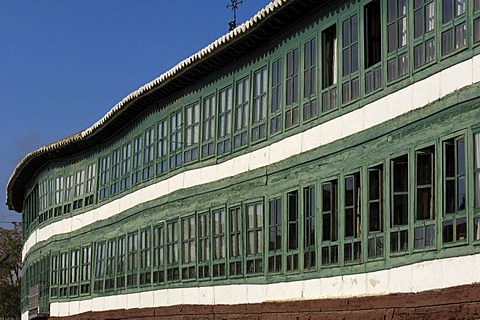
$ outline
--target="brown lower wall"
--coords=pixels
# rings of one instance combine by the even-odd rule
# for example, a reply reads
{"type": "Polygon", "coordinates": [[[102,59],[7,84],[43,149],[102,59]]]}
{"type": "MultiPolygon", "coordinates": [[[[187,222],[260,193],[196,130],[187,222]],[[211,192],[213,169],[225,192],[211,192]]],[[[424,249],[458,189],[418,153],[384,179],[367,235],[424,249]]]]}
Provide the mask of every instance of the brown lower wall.
{"type": "Polygon", "coordinates": [[[385,296],[365,297],[342,299],[331,299],[300,301],[276,302],[269,302],[254,304],[230,305],[181,305],[177,306],[141,309],[115,310],[100,312],[90,312],[68,317],[51,317],[51,319],[66,320],[74,319],[85,320],[89,319],[102,320],[112,319],[147,320],[161,319],[184,320],[192,320],[223,319],[227,320],[240,319],[256,320],[277,319],[291,319],[296,320],[319,319],[325,320],[334,319],[352,319],[356,320],[393,319],[433,319],[437,320],[446,319],[480,319],[480,284],[476,284],[439,290],[428,291],[414,294],[393,294],[385,296]]]}

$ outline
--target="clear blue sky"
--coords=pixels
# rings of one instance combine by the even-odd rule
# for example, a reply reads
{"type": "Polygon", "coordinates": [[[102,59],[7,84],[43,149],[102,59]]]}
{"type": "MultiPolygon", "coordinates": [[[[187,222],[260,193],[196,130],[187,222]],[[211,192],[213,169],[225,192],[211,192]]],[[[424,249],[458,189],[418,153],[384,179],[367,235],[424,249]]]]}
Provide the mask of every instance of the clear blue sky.
{"type": "MultiPolygon", "coordinates": [[[[184,59],[228,32],[228,21],[232,20],[232,12],[226,7],[228,0],[30,0],[0,0],[0,171],[1,199],[4,204],[6,184],[17,163],[29,152],[42,146],[89,127],[132,91],[152,80],[184,59]]],[[[244,0],[237,14],[237,22],[244,22],[270,2],[269,0],[244,0]]],[[[10,211],[2,204],[0,208],[0,226],[9,227],[5,222],[21,220],[20,214],[10,211]]]]}

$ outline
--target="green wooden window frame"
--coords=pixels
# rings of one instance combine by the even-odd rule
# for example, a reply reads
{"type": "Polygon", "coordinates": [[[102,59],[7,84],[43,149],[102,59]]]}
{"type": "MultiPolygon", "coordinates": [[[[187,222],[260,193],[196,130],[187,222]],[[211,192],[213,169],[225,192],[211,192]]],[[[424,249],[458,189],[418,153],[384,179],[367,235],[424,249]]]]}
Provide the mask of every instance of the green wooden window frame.
{"type": "Polygon", "coordinates": [[[186,217],[181,218],[182,239],[181,237],[182,245],[182,250],[181,254],[182,260],[182,280],[195,280],[197,276],[196,269],[196,250],[197,246],[196,241],[196,222],[195,215],[191,215],[186,217]]]}
{"type": "Polygon", "coordinates": [[[202,112],[202,146],[201,148],[202,158],[206,158],[215,155],[215,134],[216,130],[215,125],[216,121],[216,109],[217,111],[216,102],[216,96],[217,95],[213,94],[208,96],[203,99],[202,112]]]}
{"type": "Polygon", "coordinates": [[[81,251],[81,259],[80,290],[80,295],[86,295],[90,294],[91,290],[92,260],[92,246],[87,244],[86,246],[82,246],[81,251]]]}
{"type": "Polygon", "coordinates": [[[94,204],[94,196],[96,192],[96,170],[97,164],[95,163],[90,163],[87,167],[86,185],[84,202],[86,207],[94,204]]]}
{"type": "Polygon", "coordinates": [[[270,137],[282,131],[282,117],[283,95],[283,57],[278,57],[272,61],[271,68],[271,83],[270,90],[271,94],[270,113],[270,137]]]}
{"type": "Polygon", "coordinates": [[[168,173],[168,131],[168,121],[166,118],[159,121],[157,125],[157,157],[156,172],[157,176],[159,176],[168,173]]]}
{"type": "Polygon", "coordinates": [[[130,188],[131,180],[131,174],[132,152],[132,146],[130,142],[126,142],[128,143],[123,144],[121,148],[121,157],[122,155],[121,162],[121,172],[120,187],[120,191],[124,191],[129,189],[130,188]]]}
{"type": "Polygon", "coordinates": [[[64,178],[65,179],[64,188],[65,186],[64,193],[64,197],[63,214],[67,214],[71,212],[72,210],[73,187],[73,175],[71,174],[66,174],[64,178]]]}
{"type": "Polygon", "coordinates": [[[467,32],[467,24],[466,20],[468,3],[470,2],[463,0],[441,0],[442,12],[441,45],[441,55],[444,56],[448,55],[453,52],[466,47],[468,43],[467,32]]]}
{"type": "Polygon", "coordinates": [[[473,43],[477,43],[480,42],[480,0],[473,0],[473,25],[472,23],[473,31],[473,43]]]}
{"type": "Polygon", "coordinates": [[[149,180],[155,176],[155,127],[151,127],[144,131],[144,139],[143,162],[143,180],[149,180]]]}
{"type": "Polygon", "coordinates": [[[166,227],[166,243],[167,261],[166,268],[167,282],[173,282],[180,280],[179,262],[180,264],[179,251],[179,223],[177,219],[172,221],[168,221],[166,227]]]}
{"type": "MultiPolygon", "coordinates": [[[[474,186],[473,190],[474,194],[474,227],[473,229],[474,233],[473,237],[475,242],[480,240],[480,132],[475,132],[473,135],[474,146],[473,148],[474,152],[473,163],[473,176],[474,186]]],[[[480,7],[480,0],[478,4],[480,7]]]]}
{"type": "Polygon", "coordinates": [[[260,141],[265,139],[267,134],[266,122],[268,105],[267,106],[268,80],[268,69],[266,65],[254,72],[253,77],[253,98],[252,113],[251,136],[251,141],[253,142],[260,141]]]}
{"type": "Polygon", "coordinates": [[[211,216],[212,230],[212,277],[217,278],[221,277],[225,277],[226,273],[226,215],[225,208],[219,208],[211,211],[212,217],[211,216]]]}
{"type": "Polygon", "coordinates": [[[304,42],[303,51],[303,108],[302,113],[303,121],[306,121],[318,117],[317,90],[317,41],[316,37],[304,42]]]}
{"type": "Polygon", "coordinates": [[[298,47],[297,47],[287,52],[285,58],[286,62],[285,69],[285,100],[286,102],[284,112],[284,120],[285,118],[284,126],[286,130],[291,127],[299,124],[299,117],[300,119],[299,110],[299,87],[300,83],[299,79],[300,65],[300,51],[298,47]]]}
{"type": "Polygon", "coordinates": [[[286,264],[285,266],[286,272],[298,272],[300,269],[300,233],[301,227],[300,212],[299,207],[300,199],[298,190],[294,190],[286,193],[286,210],[285,214],[286,222],[286,230],[287,228],[286,237],[287,244],[286,249],[286,264]]]}
{"type": "Polygon", "coordinates": [[[384,164],[380,164],[376,166],[368,168],[368,214],[367,218],[368,224],[367,249],[368,253],[367,254],[368,259],[374,259],[383,258],[385,254],[385,241],[384,226],[385,222],[384,211],[384,164]]]}
{"type": "Polygon", "coordinates": [[[243,236],[243,218],[242,213],[241,206],[237,206],[228,209],[228,231],[229,237],[228,241],[229,253],[229,273],[228,271],[229,276],[239,276],[243,275],[243,259],[244,255],[243,244],[244,243],[243,236]]]}
{"type": "Polygon", "coordinates": [[[344,181],[344,224],[345,228],[344,237],[344,263],[357,263],[362,261],[362,241],[361,237],[362,233],[361,212],[361,181],[360,172],[355,172],[355,173],[345,176],[344,181]]]}
{"type": "Polygon", "coordinates": [[[322,222],[322,240],[321,244],[322,252],[321,260],[323,266],[333,265],[338,264],[339,256],[339,250],[338,233],[339,229],[338,208],[338,179],[334,179],[322,183],[322,204],[321,208],[322,222]]]}
{"type": "Polygon", "coordinates": [[[185,105],[184,116],[184,122],[183,159],[183,163],[186,164],[199,160],[199,152],[200,130],[200,102],[198,101],[186,106],[185,105]]]}
{"type": "Polygon", "coordinates": [[[126,258],[127,258],[126,278],[126,282],[127,288],[134,288],[138,286],[139,280],[138,274],[139,268],[139,247],[138,230],[133,232],[127,234],[126,258]]]}
{"type": "Polygon", "coordinates": [[[232,148],[231,138],[232,132],[232,120],[233,114],[232,110],[233,106],[233,89],[231,85],[224,88],[219,91],[219,96],[217,126],[217,156],[219,156],[230,153],[232,148]]]}
{"type": "Polygon", "coordinates": [[[75,172],[75,178],[74,195],[73,210],[81,209],[83,206],[84,201],[83,196],[85,192],[85,181],[86,173],[85,169],[80,169],[75,172]]]}
{"type": "Polygon", "coordinates": [[[358,99],[360,95],[359,58],[360,60],[359,51],[359,23],[358,14],[355,13],[343,20],[342,25],[342,71],[342,104],[347,104],[358,99]]]}
{"type": "Polygon", "coordinates": [[[311,185],[303,188],[303,234],[304,238],[303,247],[303,270],[311,270],[315,269],[316,265],[316,259],[317,255],[316,250],[316,239],[317,235],[316,228],[316,189],[315,185],[311,185]]]}
{"type": "Polygon", "coordinates": [[[139,284],[142,286],[151,285],[152,281],[151,256],[152,241],[151,236],[151,230],[149,226],[140,230],[139,249],[139,284]]]}
{"type": "Polygon", "coordinates": [[[80,266],[80,249],[76,248],[71,250],[70,251],[70,268],[69,291],[69,297],[74,297],[78,296],[79,292],[80,266]]]}
{"type": "Polygon", "coordinates": [[[64,179],[62,175],[59,175],[55,177],[54,182],[54,217],[61,216],[63,212],[63,207],[64,185],[64,179]]]}
{"type": "Polygon", "coordinates": [[[169,166],[170,170],[176,169],[182,165],[182,142],[183,144],[182,137],[182,111],[180,108],[179,110],[172,112],[170,116],[170,123],[169,130],[170,136],[169,159],[169,166]]]}
{"type": "Polygon", "coordinates": [[[118,194],[120,191],[121,164],[120,149],[116,149],[112,152],[111,161],[111,180],[110,195],[112,196],[118,194]]]}
{"type": "Polygon", "coordinates": [[[105,265],[105,249],[106,245],[105,241],[101,241],[103,242],[98,242],[96,245],[95,256],[95,269],[94,278],[93,293],[100,293],[104,291],[104,287],[105,265]]]}
{"type": "Polygon", "coordinates": [[[443,175],[444,207],[442,229],[442,234],[443,244],[449,243],[462,242],[467,241],[467,225],[466,208],[467,204],[466,179],[465,135],[459,135],[459,136],[443,141],[443,154],[444,166],[443,175]]]}
{"type": "Polygon", "coordinates": [[[203,212],[198,214],[197,232],[198,238],[198,242],[197,251],[198,257],[197,261],[198,271],[198,279],[206,279],[210,278],[210,233],[211,235],[210,226],[210,212],[203,212]]]}
{"type": "Polygon", "coordinates": [[[387,0],[387,15],[386,20],[387,24],[386,28],[387,32],[387,81],[390,82],[402,77],[408,74],[409,68],[408,44],[409,40],[408,16],[408,11],[407,0],[387,0]]]}
{"type": "Polygon", "coordinates": [[[153,267],[153,275],[152,279],[154,284],[165,284],[165,228],[163,224],[153,227],[153,259],[152,263],[153,267]]]}
{"type": "Polygon", "coordinates": [[[117,241],[114,237],[106,242],[106,253],[105,276],[105,291],[111,291],[115,289],[116,271],[116,245],[117,241]]]}
{"type": "Polygon", "coordinates": [[[132,176],[131,180],[132,186],[134,186],[138,184],[142,181],[142,163],[143,143],[143,139],[142,135],[139,135],[134,138],[132,143],[133,147],[132,146],[133,151],[132,160],[132,176]]]}
{"type": "Polygon", "coordinates": [[[58,293],[59,273],[59,258],[58,253],[51,255],[51,262],[50,289],[50,297],[52,298],[56,298],[58,297],[58,293]]]}
{"type": "Polygon", "coordinates": [[[321,94],[322,98],[322,112],[325,113],[337,108],[338,104],[337,90],[338,54],[337,27],[335,23],[321,32],[322,48],[322,90],[321,94]]]}
{"type": "Polygon", "coordinates": [[[436,183],[435,179],[436,173],[435,168],[436,162],[434,145],[415,151],[415,210],[414,233],[414,249],[434,248],[436,244],[436,204],[435,202],[436,196],[435,192],[436,188],[436,183]]]}
{"type": "Polygon", "coordinates": [[[382,88],[382,34],[381,11],[381,0],[375,0],[366,4],[363,11],[364,23],[363,38],[364,36],[364,64],[365,86],[365,94],[369,94],[382,88]]]}
{"type": "Polygon", "coordinates": [[[414,69],[418,69],[427,64],[436,60],[436,49],[435,28],[436,20],[435,22],[436,9],[435,0],[417,0],[413,2],[414,18],[413,41],[413,65],[414,69]]]}
{"type": "Polygon", "coordinates": [[[248,128],[250,116],[250,80],[249,76],[247,76],[237,81],[236,80],[235,89],[234,122],[233,133],[233,148],[236,149],[247,146],[248,142],[248,128]]]}
{"type": "Polygon", "coordinates": [[[126,235],[121,235],[117,237],[116,268],[116,290],[118,291],[126,287],[126,262],[127,258],[126,253],[126,235]]]}
{"type": "Polygon", "coordinates": [[[106,155],[108,156],[101,157],[100,160],[100,167],[99,188],[99,193],[98,197],[99,201],[103,201],[109,197],[110,179],[110,155],[106,155]]]}
{"type": "Polygon", "coordinates": [[[409,200],[411,199],[409,187],[410,178],[409,177],[409,164],[408,153],[390,160],[390,165],[391,203],[390,207],[391,211],[390,230],[390,253],[396,253],[407,252],[409,248],[409,212],[409,200]]]}
{"type": "Polygon", "coordinates": [[[268,273],[278,273],[283,271],[283,236],[282,201],[282,197],[280,196],[269,200],[268,210],[268,269],[268,273]]]}

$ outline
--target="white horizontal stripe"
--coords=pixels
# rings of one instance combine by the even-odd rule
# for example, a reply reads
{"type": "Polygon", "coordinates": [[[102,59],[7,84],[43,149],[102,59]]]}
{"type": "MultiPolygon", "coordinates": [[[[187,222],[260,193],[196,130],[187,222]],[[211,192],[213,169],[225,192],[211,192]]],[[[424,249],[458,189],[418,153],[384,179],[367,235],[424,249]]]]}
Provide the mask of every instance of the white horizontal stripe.
{"type": "Polygon", "coordinates": [[[476,283],[480,282],[480,269],[475,266],[480,265],[480,254],[429,261],[391,269],[367,273],[301,281],[261,285],[224,285],[220,286],[166,289],[137,293],[100,297],[82,301],[54,302],[50,304],[50,316],[67,316],[92,311],[96,312],[119,309],[150,308],[184,304],[193,305],[229,305],[255,303],[259,303],[271,301],[308,300],[335,298],[348,298],[364,296],[376,296],[397,293],[413,293],[476,283]]]}
{"type": "Polygon", "coordinates": [[[36,243],[47,240],[54,235],[69,233],[99,221],[107,219],[144,202],[152,200],[182,189],[197,186],[229,177],[273,164],[293,156],[360,132],[406,113],[412,110],[420,108],[457,90],[480,81],[480,54],[472,58],[451,67],[351,112],[262,148],[243,155],[238,156],[222,163],[186,171],[136,191],[126,194],[120,198],[87,212],[49,224],[34,231],[28,238],[22,250],[22,259],[36,243]]]}

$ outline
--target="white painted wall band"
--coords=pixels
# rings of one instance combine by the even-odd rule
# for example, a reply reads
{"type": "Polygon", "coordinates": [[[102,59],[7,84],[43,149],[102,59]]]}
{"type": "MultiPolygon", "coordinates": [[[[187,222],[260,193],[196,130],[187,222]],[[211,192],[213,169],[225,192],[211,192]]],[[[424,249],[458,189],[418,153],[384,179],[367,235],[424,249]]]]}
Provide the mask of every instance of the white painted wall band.
{"type": "Polygon", "coordinates": [[[480,54],[470,59],[450,67],[423,80],[408,86],[360,108],[324,123],[247,154],[241,155],[219,164],[186,171],[131,193],[126,194],[120,198],[92,210],[52,223],[33,231],[26,241],[22,251],[22,261],[33,246],[40,242],[48,239],[55,235],[69,233],[99,221],[107,219],[133,207],[139,204],[167,195],[175,191],[216,181],[276,163],[296,155],[360,132],[411,111],[425,106],[429,103],[437,100],[459,89],[480,81],[480,54]]]}
{"type": "Polygon", "coordinates": [[[422,262],[411,265],[380,271],[359,274],[292,282],[261,285],[227,285],[207,287],[164,289],[138,293],[115,295],[79,301],[53,302],[50,306],[50,316],[66,317],[86,312],[95,312],[124,309],[163,307],[183,304],[194,305],[229,305],[255,303],[259,303],[271,301],[292,301],[334,298],[348,298],[366,296],[378,296],[396,293],[413,293],[476,283],[480,283],[480,268],[475,267],[480,265],[480,254],[422,262]]]}

